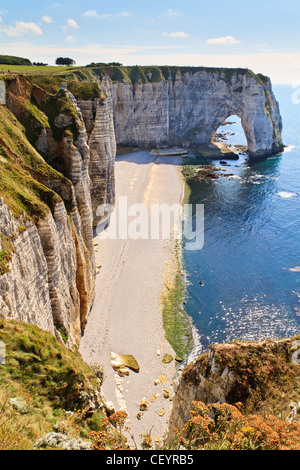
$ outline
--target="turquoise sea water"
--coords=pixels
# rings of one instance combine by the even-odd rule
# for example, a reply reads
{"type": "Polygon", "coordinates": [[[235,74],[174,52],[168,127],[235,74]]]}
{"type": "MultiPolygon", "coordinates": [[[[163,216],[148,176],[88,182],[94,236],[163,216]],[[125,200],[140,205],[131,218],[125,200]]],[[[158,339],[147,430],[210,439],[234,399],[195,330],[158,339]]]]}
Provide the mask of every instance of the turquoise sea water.
{"type": "MultiPolygon", "coordinates": [[[[246,156],[241,156],[238,161],[228,161],[229,166],[224,166],[234,177],[198,183],[191,196],[191,202],[204,204],[204,247],[197,251],[184,250],[184,265],[187,275],[186,311],[192,318],[202,346],[206,347],[209,343],[229,341],[236,339],[259,339],[263,337],[278,338],[286,337],[300,332],[300,105],[292,104],[292,95],[295,90],[287,86],[272,86],[279,104],[283,121],[283,140],[287,147],[283,153],[260,162],[251,163],[246,156]]],[[[243,132],[236,124],[231,143],[245,143],[243,132]]],[[[224,131],[231,132],[230,126],[224,126],[224,131]]],[[[213,162],[219,167],[219,162],[213,162]]]]}

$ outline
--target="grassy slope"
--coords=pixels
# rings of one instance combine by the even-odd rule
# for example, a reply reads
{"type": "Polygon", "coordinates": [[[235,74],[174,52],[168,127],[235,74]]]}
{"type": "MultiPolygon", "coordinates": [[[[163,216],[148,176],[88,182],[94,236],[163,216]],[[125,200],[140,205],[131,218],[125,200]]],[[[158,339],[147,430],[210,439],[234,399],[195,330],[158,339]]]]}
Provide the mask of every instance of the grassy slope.
{"type": "Polygon", "coordinates": [[[49,179],[62,179],[68,185],[68,180],[48,165],[36,150],[31,146],[26,137],[23,127],[9,110],[5,106],[0,106],[0,162],[1,166],[0,179],[1,196],[12,211],[15,216],[19,217],[23,214],[28,218],[40,217],[55,205],[60,199],[58,195],[49,189],[46,185],[49,179]],[[36,179],[31,175],[36,175],[36,179]],[[36,181],[38,179],[44,183],[36,181]]]}
{"type": "MultiPolygon", "coordinates": [[[[2,66],[2,70],[7,72],[8,68],[13,74],[25,74],[32,82],[37,84],[49,92],[56,93],[62,80],[73,82],[94,80],[96,78],[102,79],[105,74],[109,76],[113,82],[124,80],[124,79],[133,84],[137,83],[156,82],[163,80],[167,80],[171,77],[174,80],[177,74],[181,75],[187,72],[193,74],[201,71],[209,73],[219,73],[219,78],[227,82],[231,82],[232,77],[239,74],[253,76],[262,84],[266,83],[267,78],[261,74],[254,74],[250,69],[236,68],[191,67],[165,66],[104,66],[86,67],[69,67],[47,66],[43,67],[25,66],[2,66]]],[[[85,85],[92,86],[86,83],[85,85]]]]}
{"type": "MultiPolygon", "coordinates": [[[[0,448],[13,448],[30,449],[37,438],[53,430],[53,425],[60,419],[65,419],[65,410],[82,409],[81,392],[86,391],[90,388],[94,389],[99,388],[99,380],[97,375],[82,359],[80,353],[72,351],[63,346],[50,334],[30,324],[9,320],[1,319],[0,324],[0,341],[4,341],[6,348],[6,362],[0,366],[0,448]],[[25,415],[13,411],[9,403],[9,398],[22,397],[29,406],[29,412],[25,415]]],[[[92,416],[81,420],[79,424],[79,432],[82,437],[86,437],[91,430],[98,431],[105,415],[100,410],[92,416]]]]}

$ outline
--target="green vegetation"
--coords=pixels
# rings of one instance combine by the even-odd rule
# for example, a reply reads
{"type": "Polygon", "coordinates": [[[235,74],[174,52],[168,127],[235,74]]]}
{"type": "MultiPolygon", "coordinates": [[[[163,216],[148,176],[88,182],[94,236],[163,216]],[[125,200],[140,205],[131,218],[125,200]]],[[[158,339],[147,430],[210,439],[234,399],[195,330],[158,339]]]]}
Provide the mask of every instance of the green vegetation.
{"type": "Polygon", "coordinates": [[[201,165],[197,162],[193,162],[195,163],[188,164],[188,163],[182,166],[181,171],[187,185],[191,186],[193,183],[193,178],[197,175],[199,170],[201,167],[201,165]]]}
{"type": "Polygon", "coordinates": [[[26,137],[24,129],[11,112],[5,107],[0,107],[0,162],[1,166],[0,179],[1,195],[8,206],[17,218],[23,215],[29,219],[35,219],[45,215],[49,210],[53,210],[56,203],[61,200],[59,196],[47,187],[47,182],[51,179],[63,180],[66,185],[72,184],[59,173],[47,164],[38,152],[31,146],[26,137]]]}
{"type": "Polygon", "coordinates": [[[9,264],[11,260],[13,248],[9,238],[0,232],[0,275],[2,275],[9,271],[9,264]]]}
{"type": "Polygon", "coordinates": [[[22,65],[27,66],[31,66],[32,64],[30,60],[28,59],[15,56],[1,55],[0,56],[0,64],[10,65],[14,65],[18,66],[22,65]]]}
{"type": "Polygon", "coordinates": [[[28,100],[24,100],[25,108],[35,119],[35,120],[39,122],[43,128],[49,128],[50,126],[48,118],[35,104],[28,100]]]}
{"type": "MultiPolygon", "coordinates": [[[[300,399],[300,383],[299,379],[300,365],[293,364],[290,359],[291,343],[299,338],[299,334],[297,337],[279,341],[267,340],[259,342],[236,341],[228,344],[213,345],[216,361],[222,371],[227,366],[235,375],[234,385],[227,397],[227,402],[232,404],[242,402],[247,413],[255,413],[263,415],[269,413],[286,419],[290,411],[289,405],[291,401],[298,403],[300,399]]],[[[201,370],[204,375],[209,366],[207,353],[202,360],[201,370]]]]}
{"type": "Polygon", "coordinates": [[[75,65],[76,62],[72,59],[67,57],[58,57],[55,62],[56,65],[61,65],[68,66],[75,65]]]}
{"type": "Polygon", "coordinates": [[[191,325],[189,317],[184,310],[181,305],[183,303],[185,294],[185,285],[184,280],[181,274],[179,259],[179,248],[177,245],[177,263],[173,273],[170,273],[169,277],[165,283],[165,289],[162,295],[162,310],[163,324],[166,338],[173,348],[179,360],[182,359],[188,355],[192,348],[193,344],[191,325]]]}
{"type": "Polygon", "coordinates": [[[175,81],[177,75],[192,74],[200,72],[219,74],[219,78],[230,84],[233,77],[239,75],[251,76],[260,82],[263,86],[267,84],[268,78],[261,74],[256,74],[246,68],[219,68],[199,66],[200,67],[182,66],[124,66],[120,63],[116,62],[104,63],[92,63],[86,66],[78,67],[74,65],[70,67],[66,66],[21,65],[11,66],[4,65],[3,70],[9,70],[14,73],[21,73],[26,74],[34,83],[38,84],[48,92],[57,93],[62,80],[89,80],[102,79],[106,73],[113,82],[125,80],[133,84],[139,83],[156,82],[171,80],[175,81]],[[48,75],[43,81],[42,75],[48,75]]]}
{"type": "Polygon", "coordinates": [[[104,96],[99,87],[97,83],[93,81],[86,82],[77,80],[69,80],[67,83],[67,88],[77,99],[88,100],[99,98],[103,99],[105,97],[104,96]]]}
{"type": "Polygon", "coordinates": [[[95,76],[90,69],[81,68],[68,71],[66,73],[30,75],[27,78],[34,84],[38,86],[48,93],[53,95],[58,93],[63,82],[67,83],[67,89],[78,99],[88,100],[95,98],[105,98],[105,97],[95,80],[95,76]]]}
{"type": "Polygon", "coordinates": [[[95,367],[95,371],[84,362],[78,352],[69,350],[58,342],[52,335],[30,324],[9,320],[1,319],[0,324],[0,340],[4,342],[6,347],[6,359],[5,364],[0,365],[0,449],[30,449],[37,439],[48,432],[53,431],[53,426],[58,420],[68,425],[65,410],[74,411],[76,418],[76,429],[80,437],[87,437],[90,431],[96,431],[100,429],[105,416],[100,409],[93,414],[84,412],[84,396],[99,388],[100,366],[95,367]],[[10,398],[16,398],[25,402],[26,413],[14,412],[9,403],[10,398]]]}
{"type": "Polygon", "coordinates": [[[9,72],[16,75],[21,74],[27,75],[44,74],[56,74],[61,72],[65,73],[65,72],[74,68],[74,67],[59,66],[39,65],[18,65],[0,64],[0,72],[3,71],[7,74],[9,70],[9,72]]]}

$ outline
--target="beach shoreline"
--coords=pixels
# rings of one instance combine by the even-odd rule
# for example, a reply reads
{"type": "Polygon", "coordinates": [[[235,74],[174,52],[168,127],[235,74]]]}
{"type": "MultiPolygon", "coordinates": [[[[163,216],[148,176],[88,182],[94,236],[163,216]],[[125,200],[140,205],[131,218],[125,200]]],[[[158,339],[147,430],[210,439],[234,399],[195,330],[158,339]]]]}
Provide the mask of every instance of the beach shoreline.
{"type": "MultiPolygon", "coordinates": [[[[81,341],[79,349],[84,360],[88,363],[97,363],[103,366],[105,378],[102,391],[106,399],[113,402],[115,410],[125,410],[128,414],[127,424],[137,443],[141,441],[140,435],[152,432],[151,436],[157,447],[161,444],[168,425],[177,371],[176,353],[166,338],[162,315],[162,293],[165,287],[165,282],[178,273],[177,240],[170,239],[146,240],[114,239],[107,238],[103,240],[95,236],[96,265],[100,266],[96,279],[96,296],[81,341]],[[111,353],[118,354],[133,355],[140,367],[139,372],[130,371],[128,375],[121,377],[111,364],[111,353]],[[140,411],[141,400],[147,400],[147,410],[140,411]],[[172,357],[172,361],[166,364],[162,359],[166,354],[172,357]]],[[[184,196],[185,182],[181,172],[182,157],[174,156],[156,156],[144,151],[116,157],[116,201],[121,197],[128,196],[128,205],[141,203],[147,208],[152,204],[182,204],[184,196]]]]}

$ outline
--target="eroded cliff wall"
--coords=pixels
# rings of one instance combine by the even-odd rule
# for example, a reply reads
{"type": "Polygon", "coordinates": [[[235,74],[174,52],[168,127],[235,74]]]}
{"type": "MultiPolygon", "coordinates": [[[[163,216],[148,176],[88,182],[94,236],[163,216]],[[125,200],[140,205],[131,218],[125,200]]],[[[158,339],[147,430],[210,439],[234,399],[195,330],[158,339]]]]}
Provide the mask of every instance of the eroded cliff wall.
{"type": "Polygon", "coordinates": [[[86,101],[78,100],[64,88],[54,95],[49,95],[38,87],[32,85],[24,77],[7,82],[7,108],[1,108],[1,133],[0,220],[1,245],[0,250],[0,315],[34,324],[63,339],[69,347],[79,344],[82,329],[85,325],[94,297],[95,262],[93,240],[93,228],[97,206],[107,202],[114,203],[114,161],[116,149],[112,121],[112,112],[109,98],[92,97],[86,101]]]}

